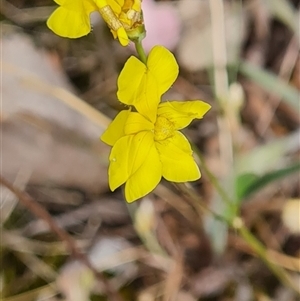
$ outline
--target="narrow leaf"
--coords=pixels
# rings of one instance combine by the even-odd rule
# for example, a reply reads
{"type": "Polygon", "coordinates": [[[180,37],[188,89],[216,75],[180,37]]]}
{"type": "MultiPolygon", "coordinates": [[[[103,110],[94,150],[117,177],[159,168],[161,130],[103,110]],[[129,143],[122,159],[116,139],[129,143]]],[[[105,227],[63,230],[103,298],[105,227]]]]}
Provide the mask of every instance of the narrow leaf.
{"type": "Polygon", "coordinates": [[[254,65],[244,61],[240,63],[239,70],[242,74],[255,82],[263,88],[272,94],[276,96],[281,98],[295,110],[299,111],[299,104],[300,106],[299,97],[299,93],[296,88],[293,87],[287,83],[282,80],[274,74],[268,71],[262,69],[254,65]]]}
{"type": "Polygon", "coordinates": [[[237,191],[238,196],[241,200],[245,198],[250,196],[253,193],[258,191],[263,188],[267,185],[275,181],[283,178],[295,172],[299,172],[300,168],[300,163],[297,163],[285,168],[268,173],[260,177],[258,177],[254,175],[246,174],[242,175],[237,179],[237,183],[240,183],[244,181],[241,188],[237,191]]]}

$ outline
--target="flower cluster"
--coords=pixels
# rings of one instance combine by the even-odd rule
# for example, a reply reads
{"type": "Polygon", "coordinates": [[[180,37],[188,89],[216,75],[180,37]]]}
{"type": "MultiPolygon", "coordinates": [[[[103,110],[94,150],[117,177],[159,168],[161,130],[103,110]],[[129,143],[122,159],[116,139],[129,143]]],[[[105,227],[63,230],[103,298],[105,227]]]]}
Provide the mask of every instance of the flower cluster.
{"type": "Polygon", "coordinates": [[[178,76],[178,66],[172,53],[162,46],[155,46],[149,54],[146,65],[133,56],[128,59],[118,79],[118,97],[121,102],[132,107],[130,109],[121,111],[116,117],[101,137],[102,141],[111,146],[109,172],[109,184],[112,191],[125,183],[125,197],[127,201],[131,202],[146,195],[154,189],[163,177],[168,181],[179,182],[193,181],[200,178],[200,171],[192,155],[192,150],[190,144],[183,134],[178,131],[189,125],[193,119],[200,119],[210,109],[210,105],[198,100],[181,102],[177,101],[171,101],[161,102],[161,95],[167,91],[178,76]]]}
{"type": "Polygon", "coordinates": [[[178,182],[194,181],[200,178],[200,171],[194,159],[191,147],[187,139],[180,131],[191,123],[193,119],[201,119],[206,112],[210,109],[210,105],[199,100],[181,102],[177,101],[161,101],[161,96],[171,87],[178,75],[178,65],[172,53],[162,46],[156,46],[152,49],[147,58],[142,48],[141,41],[145,35],[141,5],[141,0],[54,0],[59,6],[50,17],[47,22],[48,27],[57,34],[64,37],[75,38],[88,34],[91,29],[89,16],[91,12],[98,11],[109,27],[114,37],[119,39],[121,45],[126,46],[130,40],[134,41],[141,60],[133,56],[128,59],[118,79],[118,99],[129,108],[120,112],[102,135],[101,140],[112,147],[109,159],[110,163],[108,172],[109,180],[109,185],[112,191],[125,183],[125,197],[127,201],[131,202],[146,195],[158,185],[162,177],[169,181],[178,182]]]}
{"type": "Polygon", "coordinates": [[[118,38],[121,45],[126,46],[128,45],[130,39],[135,39],[142,38],[145,33],[141,8],[141,0],[53,0],[60,6],[52,13],[47,22],[48,27],[59,36],[71,38],[78,38],[88,34],[91,30],[90,18],[90,14],[95,11],[98,11],[111,30],[114,38],[118,38]]]}

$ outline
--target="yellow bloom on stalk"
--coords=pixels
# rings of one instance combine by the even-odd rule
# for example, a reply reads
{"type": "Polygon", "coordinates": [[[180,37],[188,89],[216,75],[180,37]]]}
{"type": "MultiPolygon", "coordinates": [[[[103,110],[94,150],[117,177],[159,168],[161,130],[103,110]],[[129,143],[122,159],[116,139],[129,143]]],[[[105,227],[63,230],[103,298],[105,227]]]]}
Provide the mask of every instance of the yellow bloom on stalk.
{"type": "Polygon", "coordinates": [[[119,39],[121,45],[126,46],[129,42],[128,34],[136,31],[144,33],[143,21],[141,9],[141,0],[54,0],[59,6],[52,14],[47,21],[48,27],[59,36],[71,38],[78,38],[88,34],[91,30],[90,17],[91,12],[98,11],[111,30],[114,37],[119,39]]]}
{"type": "Polygon", "coordinates": [[[160,102],[161,95],[168,90],[178,76],[178,66],[174,57],[167,49],[161,46],[155,46],[148,55],[147,66],[134,57],[129,58],[118,79],[118,98],[125,104],[134,106],[137,112],[130,109],[121,111],[112,122],[100,139],[112,147],[109,159],[110,163],[108,172],[109,178],[109,184],[112,191],[121,185],[125,183],[125,197],[127,201],[131,202],[146,195],[154,189],[163,177],[168,181],[179,182],[193,181],[200,178],[200,171],[192,155],[192,150],[190,144],[183,134],[178,131],[189,125],[193,119],[200,119],[210,109],[210,105],[199,100],[179,102],[175,101],[160,102]]]}

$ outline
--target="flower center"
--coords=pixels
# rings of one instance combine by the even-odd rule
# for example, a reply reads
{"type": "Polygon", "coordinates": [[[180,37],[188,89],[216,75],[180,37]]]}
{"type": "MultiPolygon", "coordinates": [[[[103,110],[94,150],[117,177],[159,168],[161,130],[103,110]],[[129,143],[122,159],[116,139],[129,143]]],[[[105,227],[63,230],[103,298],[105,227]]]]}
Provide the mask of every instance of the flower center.
{"type": "Polygon", "coordinates": [[[172,136],[174,132],[174,124],[166,118],[161,116],[158,116],[155,124],[154,131],[154,138],[156,141],[160,141],[172,136]]]}

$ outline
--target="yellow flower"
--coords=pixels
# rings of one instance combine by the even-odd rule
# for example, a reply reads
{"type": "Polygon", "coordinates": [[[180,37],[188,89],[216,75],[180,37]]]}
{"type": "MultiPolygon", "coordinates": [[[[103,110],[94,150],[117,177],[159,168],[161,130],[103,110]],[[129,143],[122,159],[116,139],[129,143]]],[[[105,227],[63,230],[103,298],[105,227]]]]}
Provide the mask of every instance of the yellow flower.
{"type": "Polygon", "coordinates": [[[200,172],[193,158],[191,146],[183,134],[178,131],[189,125],[193,119],[200,119],[210,109],[210,105],[198,100],[181,102],[177,101],[171,101],[159,103],[161,95],[172,85],[178,74],[178,66],[172,54],[162,46],[156,46],[150,52],[146,66],[134,57],[130,58],[125,65],[118,80],[118,97],[125,104],[134,106],[137,112],[130,110],[124,110],[119,113],[102,135],[101,140],[112,147],[109,159],[110,163],[108,172],[109,178],[109,184],[112,191],[121,185],[125,183],[125,197],[127,201],[131,202],[146,195],[154,189],[163,177],[168,181],[179,182],[193,181],[200,178],[200,172]],[[126,77],[130,74],[131,78],[126,77]]]}
{"type": "Polygon", "coordinates": [[[111,30],[114,37],[119,39],[121,45],[126,46],[129,42],[128,34],[135,30],[136,28],[140,30],[144,29],[141,8],[141,0],[54,0],[59,6],[52,14],[47,21],[48,27],[59,36],[71,38],[78,38],[88,34],[91,30],[90,18],[89,16],[92,11],[99,11],[105,21],[111,30]]]}

